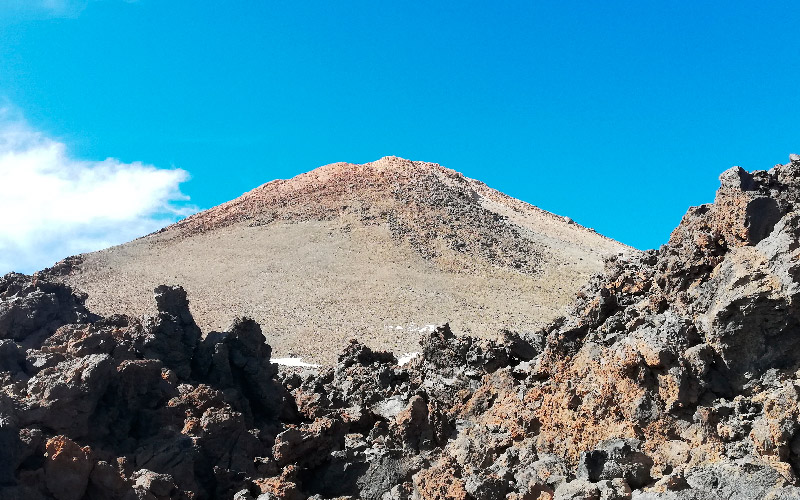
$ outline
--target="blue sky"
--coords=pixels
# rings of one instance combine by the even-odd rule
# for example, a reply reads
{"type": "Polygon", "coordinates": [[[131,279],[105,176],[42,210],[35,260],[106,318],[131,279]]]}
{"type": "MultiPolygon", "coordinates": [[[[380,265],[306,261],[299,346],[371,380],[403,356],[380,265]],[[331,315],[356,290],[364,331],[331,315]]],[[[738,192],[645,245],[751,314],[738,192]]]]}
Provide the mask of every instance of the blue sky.
{"type": "MultiPolygon", "coordinates": [[[[109,157],[116,162],[107,184],[133,164],[147,171],[178,168],[173,178],[178,188],[153,194],[152,206],[137,215],[127,232],[86,239],[94,245],[117,242],[193,209],[212,207],[274,178],[286,178],[336,160],[360,163],[391,155],[439,163],[547,210],[553,211],[638,248],[652,248],[664,243],[688,206],[712,201],[719,173],[733,165],[758,170],[788,161],[788,153],[800,152],[800,92],[794,72],[800,61],[800,5],[796,2],[501,2],[499,7],[482,2],[316,2],[121,0],[7,0],[0,4],[0,97],[7,121],[41,142],[58,145],[71,168],[90,170],[109,157]]],[[[42,236],[55,255],[66,250],[42,236]]],[[[5,262],[6,267],[25,268],[36,264],[5,262]]],[[[109,228],[130,223],[120,219],[109,228]]]]}

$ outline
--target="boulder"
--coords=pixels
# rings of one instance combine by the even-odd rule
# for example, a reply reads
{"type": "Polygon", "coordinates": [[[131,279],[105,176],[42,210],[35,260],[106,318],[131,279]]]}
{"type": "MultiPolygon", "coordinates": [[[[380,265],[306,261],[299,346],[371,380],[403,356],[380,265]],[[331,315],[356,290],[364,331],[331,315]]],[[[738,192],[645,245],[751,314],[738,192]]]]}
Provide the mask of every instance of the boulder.
{"type": "Polygon", "coordinates": [[[581,454],[577,470],[577,477],[595,482],[603,480],[623,479],[634,488],[640,488],[651,481],[650,472],[653,465],[653,460],[640,451],[641,442],[635,439],[611,439],[599,443],[595,449],[581,454]]]}
{"type": "Polygon", "coordinates": [[[85,494],[94,465],[89,448],[80,446],[65,436],[59,435],[48,440],[46,444],[46,461],[44,466],[46,487],[50,494],[57,500],[80,500],[85,494]]]}
{"type": "Polygon", "coordinates": [[[96,320],[97,316],[90,313],[84,306],[86,296],[73,293],[72,289],[65,285],[16,273],[10,273],[0,277],[0,339],[9,339],[23,344],[27,347],[37,347],[61,325],[77,323],[86,323],[96,320]]]}

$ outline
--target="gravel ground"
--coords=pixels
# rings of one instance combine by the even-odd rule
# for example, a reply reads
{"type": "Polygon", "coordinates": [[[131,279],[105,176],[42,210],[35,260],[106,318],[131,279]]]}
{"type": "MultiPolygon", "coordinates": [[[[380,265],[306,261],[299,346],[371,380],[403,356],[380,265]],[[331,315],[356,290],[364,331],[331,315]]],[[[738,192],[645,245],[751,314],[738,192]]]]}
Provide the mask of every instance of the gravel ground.
{"type": "Polygon", "coordinates": [[[252,203],[246,206],[237,200],[195,216],[161,232],[110,249],[84,255],[81,264],[62,280],[89,294],[88,308],[102,314],[125,312],[136,316],[155,313],[151,290],[161,284],[179,284],[187,290],[193,314],[204,331],[225,329],[235,316],[248,315],[260,323],[276,357],[299,356],[310,363],[330,364],[351,337],[374,348],[391,350],[397,354],[416,351],[422,331],[448,321],[455,332],[493,338],[502,328],[530,332],[558,316],[591,274],[600,270],[604,254],[635,251],[592,231],[507,196],[449,170],[429,164],[380,164],[388,159],[366,165],[335,164],[288,181],[267,184],[258,190],[276,189],[293,196],[289,202],[255,190],[242,198],[259,196],[261,218],[254,222],[252,203]],[[403,176],[410,167],[419,169],[405,184],[401,203],[386,194],[380,180],[400,169],[403,176]],[[514,267],[504,255],[516,252],[533,257],[523,267],[514,267]],[[315,191],[306,177],[322,170],[325,192],[315,191]],[[404,220],[406,231],[399,237],[390,220],[404,220]],[[353,193],[353,175],[370,187],[353,193]],[[487,239],[506,253],[484,251],[487,239]],[[348,187],[346,201],[336,189],[337,182],[348,187]],[[433,206],[429,202],[433,188],[438,198],[433,206]],[[365,216],[365,204],[373,211],[365,216]]]}

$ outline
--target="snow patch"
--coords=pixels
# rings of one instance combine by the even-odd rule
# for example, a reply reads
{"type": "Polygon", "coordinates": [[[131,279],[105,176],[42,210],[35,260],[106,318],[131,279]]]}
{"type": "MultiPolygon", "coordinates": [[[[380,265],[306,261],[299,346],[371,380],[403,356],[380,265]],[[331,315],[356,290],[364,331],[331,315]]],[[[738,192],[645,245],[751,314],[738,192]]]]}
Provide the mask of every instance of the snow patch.
{"type": "Polygon", "coordinates": [[[398,360],[398,366],[402,366],[408,363],[412,360],[420,356],[420,352],[409,352],[411,353],[406,353],[399,357],[398,360]]]}
{"type": "Polygon", "coordinates": [[[409,329],[412,331],[415,331],[419,333],[430,333],[436,330],[436,326],[432,324],[428,324],[430,325],[425,325],[421,327],[414,329],[410,327],[409,329]]]}
{"type": "Polygon", "coordinates": [[[282,366],[305,367],[319,367],[322,365],[309,363],[302,361],[302,358],[296,357],[288,357],[284,358],[272,358],[271,363],[277,364],[282,366]]]}
{"type": "Polygon", "coordinates": [[[431,324],[427,325],[419,326],[414,323],[410,323],[406,326],[400,325],[384,325],[385,330],[404,330],[409,332],[418,333],[430,333],[435,331],[436,325],[431,324]]]}

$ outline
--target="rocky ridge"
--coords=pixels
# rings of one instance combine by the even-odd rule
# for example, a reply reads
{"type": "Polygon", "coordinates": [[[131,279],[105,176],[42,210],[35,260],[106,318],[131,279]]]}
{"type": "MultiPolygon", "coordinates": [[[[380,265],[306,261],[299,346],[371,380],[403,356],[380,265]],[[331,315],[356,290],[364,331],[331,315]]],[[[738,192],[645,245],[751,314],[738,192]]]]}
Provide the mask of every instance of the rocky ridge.
{"type": "Polygon", "coordinates": [[[324,166],[289,180],[275,180],[261,186],[232,201],[185,219],[161,231],[173,238],[184,238],[244,222],[251,226],[263,226],[280,220],[293,222],[331,220],[344,216],[368,225],[387,224],[393,238],[403,241],[423,257],[460,272],[474,271],[476,263],[467,255],[478,255],[486,264],[517,269],[526,273],[536,273],[542,263],[544,248],[534,239],[521,238],[519,233],[525,228],[507,222],[511,218],[534,214],[558,224],[555,232],[566,234],[588,230],[561,217],[510,197],[460,173],[437,164],[412,161],[396,157],[385,157],[378,161],[361,165],[336,163],[324,166]]]}
{"type": "Polygon", "coordinates": [[[800,347],[800,263],[800,211],[800,157],[793,154],[790,163],[751,173],[735,168],[724,172],[714,204],[691,208],[662,249],[607,261],[605,271],[585,286],[568,314],[539,331],[523,335],[508,331],[498,341],[455,335],[446,324],[421,338],[421,356],[400,367],[395,356],[352,341],[329,369],[278,372],[269,362],[270,349],[256,323],[240,318],[225,332],[201,334],[190,313],[185,291],[175,286],[155,290],[157,316],[141,319],[124,316],[97,317],[85,310],[83,297],[45,279],[12,274],[0,279],[0,493],[3,498],[150,498],[299,499],[303,498],[432,499],[738,500],[800,498],[800,347]]]}

